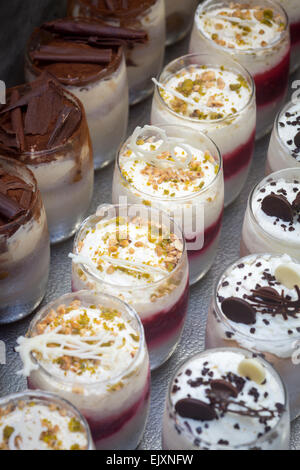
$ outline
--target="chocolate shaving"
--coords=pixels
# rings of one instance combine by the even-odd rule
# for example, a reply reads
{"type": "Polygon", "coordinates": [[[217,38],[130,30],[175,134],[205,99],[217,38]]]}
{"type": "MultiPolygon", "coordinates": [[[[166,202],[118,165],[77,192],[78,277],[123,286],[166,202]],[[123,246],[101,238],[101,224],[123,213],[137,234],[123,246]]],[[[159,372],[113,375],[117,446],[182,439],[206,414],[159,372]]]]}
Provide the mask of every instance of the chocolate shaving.
{"type": "Polygon", "coordinates": [[[87,46],[83,49],[79,44],[77,46],[75,43],[64,48],[62,45],[54,45],[56,44],[42,46],[37,50],[31,52],[31,56],[32,60],[36,60],[42,62],[69,63],[79,63],[102,64],[107,64],[111,62],[112,58],[112,49],[100,49],[87,46]]]}
{"type": "Polygon", "coordinates": [[[255,324],[256,320],[256,312],[254,308],[246,301],[240,298],[236,297],[231,297],[224,300],[221,305],[222,310],[228,319],[234,322],[248,325],[255,324]]]}
{"type": "MultiPolygon", "coordinates": [[[[25,147],[25,140],[23,122],[21,109],[17,108],[13,110],[12,109],[11,116],[12,128],[15,133],[16,137],[16,141],[17,147],[19,150],[24,151],[25,147]]],[[[14,89],[11,95],[11,96],[10,104],[12,105],[18,101],[20,97],[19,94],[18,90],[14,89]]]]}
{"type": "Polygon", "coordinates": [[[55,127],[49,139],[48,144],[48,148],[61,144],[67,138],[74,133],[79,124],[81,120],[81,115],[80,111],[76,108],[68,106],[65,106],[57,120],[55,127]]]}
{"type": "Polygon", "coordinates": [[[0,215],[6,218],[10,221],[15,219],[16,218],[17,218],[25,212],[23,208],[14,200],[7,196],[1,193],[0,194],[0,215]]]}
{"type": "Polygon", "coordinates": [[[292,301],[289,296],[284,296],[284,290],[280,295],[275,289],[267,288],[260,288],[252,291],[251,295],[247,296],[247,298],[253,305],[257,312],[259,312],[262,314],[269,314],[273,316],[279,315],[283,316],[284,320],[288,320],[289,317],[296,318],[300,313],[300,286],[295,286],[296,291],[298,296],[298,300],[292,301]]]}
{"type": "Polygon", "coordinates": [[[276,194],[270,194],[264,198],[261,204],[262,209],[264,213],[270,216],[276,217],[286,222],[293,222],[293,209],[291,205],[285,196],[276,194]]]}

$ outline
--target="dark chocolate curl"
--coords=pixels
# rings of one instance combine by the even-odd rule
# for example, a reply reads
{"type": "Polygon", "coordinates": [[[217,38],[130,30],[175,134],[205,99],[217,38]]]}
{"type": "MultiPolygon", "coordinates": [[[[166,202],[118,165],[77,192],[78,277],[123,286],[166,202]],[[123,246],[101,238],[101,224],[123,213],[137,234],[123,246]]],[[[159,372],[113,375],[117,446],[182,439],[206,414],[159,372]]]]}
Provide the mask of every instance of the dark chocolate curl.
{"type": "Polygon", "coordinates": [[[52,134],[50,137],[48,144],[48,148],[59,145],[71,135],[74,133],[79,124],[81,120],[81,113],[77,108],[73,108],[69,106],[65,106],[58,119],[52,134]]]}
{"type": "Polygon", "coordinates": [[[26,212],[25,211],[17,202],[5,195],[0,192],[0,215],[8,219],[9,220],[13,220],[26,212]]]}
{"type": "Polygon", "coordinates": [[[112,50],[108,49],[101,49],[91,48],[87,46],[84,48],[75,45],[68,45],[65,49],[60,46],[52,45],[43,46],[38,50],[32,52],[31,55],[32,59],[42,62],[67,63],[72,63],[107,64],[112,60],[112,50]]]}
{"type": "MultiPolygon", "coordinates": [[[[22,112],[20,108],[15,108],[11,113],[11,117],[12,127],[16,135],[16,139],[17,147],[22,151],[24,151],[25,147],[25,140],[23,122],[22,116],[22,112]]],[[[20,97],[19,94],[18,90],[14,89],[11,95],[10,105],[11,103],[12,105],[18,101],[20,97]]]]}

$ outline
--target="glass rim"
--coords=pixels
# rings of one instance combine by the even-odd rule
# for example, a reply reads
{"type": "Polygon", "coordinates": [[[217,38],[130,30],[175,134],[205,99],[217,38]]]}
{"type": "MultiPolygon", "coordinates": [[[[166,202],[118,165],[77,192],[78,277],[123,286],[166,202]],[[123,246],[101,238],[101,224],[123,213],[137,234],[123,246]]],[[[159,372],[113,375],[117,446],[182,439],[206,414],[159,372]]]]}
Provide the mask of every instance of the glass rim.
{"type": "MultiPolygon", "coordinates": [[[[166,276],[161,279],[150,284],[144,284],[139,286],[129,285],[119,286],[120,291],[128,290],[133,291],[137,291],[154,288],[164,282],[165,282],[177,273],[182,266],[186,258],[186,244],[184,236],[182,231],[170,215],[166,212],[164,210],[153,207],[147,207],[143,205],[139,204],[120,205],[116,204],[110,204],[106,205],[103,205],[109,208],[128,208],[132,207],[139,208],[149,211],[153,211],[159,214],[161,213],[170,220],[181,235],[181,240],[183,244],[183,249],[181,257],[176,266],[172,272],[166,272],[166,276]]],[[[81,225],[76,235],[74,240],[73,253],[79,255],[78,249],[78,245],[80,241],[80,237],[82,233],[88,224],[90,222],[96,218],[98,214],[93,214],[84,221],[81,225]]],[[[84,273],[84,274],[98,282],[102,283],[104,285],[115,289],[116,285],[105,281],[89,270],[89,267],[81,263],[76,264],[84,273]]]]}
{"type": "MultiPolygon", "coordinates": [[[[171,398],[174,381],[180,371],[192,361],[198,358],[208,356],[212,353],[223,352],[231,352],[240,353],[247,357],[253,357],[253,352],[244,348],[219,347],[221,348],[217,348],[207,349],[201,352],[196,353],[184,360],[176,367],[175,371],[172,375],[169,384],[167,394],[167,404],[170,410],[172,410],[176,419],[175,421],[184,435],[190,440],[191,435],[187,431],[178,421],[177,414],[171,398]]],[[[289,412],[289,405],[287,388],[279,374],[271,364],[263,358],[259,357],[259,361],[275,376],[277,383],[281,386],[284,398],[284,411],[273,428],[262,436],[253,441],[247,442],[233,446],[232,449],[237,450],[247,446],[253,446],[264,442],[269,439],[281,424],[287,412],[289,412]]],[[[218,449],[224,449],[224,446],[217,444],[213,444],[203,440],[201,440],[202,444],[215,447],[218,449]]],[[[201,442],[200,444],[199,450],[201,450],[201,442]]]]}
{"type": "Polygon", "coordinates": [[[87,450],[91,450],[93,447],[93,440],[90,428],[88,423],[86,419],[77,407],[74,406],[71,402],[64,398],[52,392],[37,390],[32,391],[30,390],[24,390],[26,391],[11,394],[0,398],[0,408],[5,406],[12,402],[23,401],[28,401],[33,399],[43,401],[47,401],[52,403],[49,404],[57,404],[63,408],[64,407],[71,412],[80,419],[81,422],[84,426],[87,439],[87,450]]]}
{"type": "MultiPolygon", "coordinates": [[[[29,157],[41,157],[45,156],[50,155],[57,152],[63,151],[69,147],[82,131],[82,127],[86,122],[86,116],[83,104],[75,95],[60,84],[59,84],[63,92],[65,97],[72,101],[76,108],[80,110],[81,116],[81,120],[78,127],[69,139],[63,144],[58,145],[50,149],[41,150],[37,151],[29,151],[19,152],[18,155],[29,157]]],[[[12,87],[7,90],[7,94],[15,90],[21,91],[25,88],[30,86],[32,82],[26,83],[12,87]]],[[[23,163],[28,166],[35,164],[33,159],[32,163],[23,163]]],[[[43,162],[39,164],[43,164],[43,162]]]]}
{"type": "MultiPolygon", "coordinates": [[[[27,333],[29,338],[30,338],[40,320],[58,303],[62,303],[68,300],[80,300],[80,297],[91,296],[97,299],[101,302],[109,301],[112,303],[118,304],[122,313],[126,312],[132,320],[135,320],[137,324],[137,328],[140,339],[138,352],[129,366],[123,371],[114,376],[109,379],[101,380],[97,380],[94,382],[86,382],[82,381],[76,382],[76,385],[91,389],[100,385],[103,386],[107,385],[113,382],[118,382],[126,375],[133,371],[137,365],[145,350],[145,335],[141,320],[135,309],[128,304],[117,297],[104,293],[85,290],[66,294],[52,301],[42,308],[35,316],[29,326],[28,332],[27,333]]],[[[73,379],[68,380],[54,373],[49,372],[43,364],[32,355],[32,359],[40,368],[36,371],[40,371],[51,379],[66,386],[71,386],[75,384],[73,379]]]]}
{"type": "MultiPolygon", "coordinates": [[[[252,76],[245,67],[235,60],[233,59],[231,55],[223,51],[218,51],[218,54],[224,56],[224,60],[231,62],[230,67],[225,67],[226,70],[234,71],[233,66],[235,70],[240,69],[239,73],[243,75],[250,87],[250,92],[248,101],[241,109],[231,115],[216,119],[207,120],[194,118],[188,116],[184,116],[176,112],[166,103],[161,94],[159,85],[155,85],[155,92],[159,99],[161,104],[172,114],[188,123],[190,122],[202,124],[205,123],[208,128],[216,124],[220,123],[220,124],[235,120],[247,110],[254,103],[256,94],[256,86],[252,76]]],[[[177,58],[167,64],[163,69],[158,78],[158,82],[161,82],[162,75],[166,73],[168,68],[173,66],[177,63],[195,57],[211,57],[211,54],[207,53],[192,53],[177,58]]],[[[217,67],[209,62],[201,65],[208,67],[216,68],[217,67]]],[[[168,78],[175,74],[168,73],[168,78]]],[[[165,80],[163,84],[167,83],[165,80]]]]}
{"type": "MultiPolygon", "coordinates": [[[[242,332],[237,327],[233,326],[229,320],[219,307],[217,302],[218,290],[220,286],[222,280],[225,275],[230,272],[233,268],[251,258],[257,259],[262,258],[265,256],[269,256],[273,258],[281,258],[284,254],[268,253],[255,253],[243,257],[232,263],[227,267],[217,279],[214,286],[213,303],[214,310],[216,314],[218,319],[230,330],[237,336],[246,340],[250,340],[254,344],[263,342],[265,344],[273,345],[281,343],[284,341],[288,344],[290,342],[291,344],[300,339],[300,334],[296,336],[289,338],[284,337],[280,338],[273,339],[269,339],[262,337],[254,337],[253,335],[242,332]]],[[[290,257],[294,263],[299,264],[299,262],[293,258],[290,257]]]]}
{"type": "MultiPolygon", "coordinates": [[[[34,196],[30,206],[23,215],[21,215],[15,220],[4,225],[3,228],[5,230],[9,229],[15,226],[16,224],[21,226],[26,219],[37,203],[40,193],[37,181],[35,176],[29,167],[23,162],[18,160],[11,157],[6,157],[0,153],[0,166],[2,161],[6,162],[13,170],[17,167],[24,171],[31,180],[33,188],[33,192],[34,196]]],[[[0,228],[0,237],[3,235],[0,228]]],[[[15,170],[13,174],[16,174],[15,170]]]]}
{"type": "MultiPolygon", "coordinates": [[[[228,51],[229,55],[238,55],[247,56],[259,52],[266,51],[270,50],[281,42],[283,38],[289,31],[290,22],[286,11],[277,1],[273,0],[262,0],[266,3],[269,3],[278,9],[284,20],[285,25],[284,30],[280,32],[280,37],[270,44],[264,47],[259,48],[259,47],[242,50],[236,49],[232,50],[227,47],[218,45],[217,43],[210,38],[206,37],[202,30],[198,26],[198,21],[199,16],[203,14],[205,9],[208,4],[215,2],[215,0],[205,0],[204,3],[200,3],[196,10],[195,19],[195,24],[198,32],[204,40],[210,44],[213,44],[213,47],[221,51],[228,51]]],[[[257,4],[257,0],[247,0],[252,2],[257,4]]],[[[242,1],[235,3],[243,3],[242,1]]],[[[218,6],[218,2],[216,5],[218,6]]]]}
{"type": "Polygon", "coordinates": [[[184,126],[176,124],[161,125],[157,126],[159,129],[184,128],[184,129],[199,135],[203,138],[204,137],[214,148],[216,152],[218,159],[219,168],[213,179],[209,184],[198,191],[190,194],[190,195],[171,198],[172,197],[167,197],[151,195],[138,189],[131,183],[126,179],[122,172],[120,165],[121,153],[128,143],[131,137],[131,136],[127,139],[125,143],[121,144],[117,155],[116,164],[118,171],[119,175],[124,182],[132,189],[137,192],[142,196],[146,196],[149,198],[159,202],[186,202],[201,195],[210,189],[220,176],[223,171],[223,158],[219,148],[217,145],[208,135],[201,131],[197,131],[185,125],[184,126]]]}
{"type": "MultiPolygon", "coordinates": [[[[271,234],[264,228],[260,225],[253,211],[253,200],[259,189],[263,188],[266,183],[275,176],[280,176],[280,174],[284,174],[293,171],[299,172],[299,179],[300,177],[300,167],[292,167],[290,168],[285,168],[269,174],[265,178],[255,185],[250,194],[248,198],[248,207],[247,209],[251,219],[255,226],[266,236],[270,239],[278,243],[282,239],[271,234]]],[[[300,247],[300,242],[293,242],[283,240],[283,244],[289,247],[295,248],[300,247]]],[[[247,211],[246,214],[247,216],[247,211]]]]}
{"type": "MultiPolygon", "coordinates": [[[[300,165],[300,161],[298,161],[292,156],[291,151],[287,146],[285,142],[282,139],[279,134],[279,124],[280,120],[287,111],[295,105],[292,100],[289,100],[284,106],[277,114],[274,126],[274,132],[276,139],[280,145],[282,150],[290,157],[293,162],[300,165]]],[[[299,117],[300,115],[300,104],[299,106],[299,117]]],[[[300,152],[299,155],[300,157],[300,152]]]]}

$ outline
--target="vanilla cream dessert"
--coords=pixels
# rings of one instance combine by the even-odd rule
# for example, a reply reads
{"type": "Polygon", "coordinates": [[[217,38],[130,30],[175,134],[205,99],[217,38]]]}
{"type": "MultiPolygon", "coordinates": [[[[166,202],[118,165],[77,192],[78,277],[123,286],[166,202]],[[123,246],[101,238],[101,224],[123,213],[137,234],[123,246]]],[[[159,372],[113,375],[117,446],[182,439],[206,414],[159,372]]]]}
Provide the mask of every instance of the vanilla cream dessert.
{"type": "Polygon", "coordinates": [[[48,450],[59,451],[66,450],[71,451],[90,450],[89,433],[86,422],[80,416],[80,415],[67,404],[51,395],[35,394],[30,392],[24,395],[20,394],[12,397],[8,397],[6,403],[2,404],[6,399],[2,399],[0,403],[0,450],[21,451],[50,451],[48,450]]]}
{"type": "Polygon", "coordinates": [[[171,45],[179,41],[185,37],[189,32],[192,26],[194,14],[199,0],[187,0],[183,3],[182,0],[165,0],[166,17],[167,29],[167,46],[171,45]]]}
{"type": "Polygon", "coordinates": [[[24,338],[19,338],[17,350],[21,357],[24,367],[21,373],[29,378],[30,388],[54,391],[78,407],[89,422],[97,448],[131,447],[131,442],[141,437],[147,413],[149,393],[149,364],[142,330],[134,312],[113,298],[104,297],[103,301],[105,305],[99,303],[102,298],[89,292],[66,296],[48,307],[35,319],[28,336],[24,338]],[[116,425],[116,415],[120,425],[116,425]],[[125,441],[125,431],[129,434],[125,441]],[[108,308],[107,303],[113,305],[108,308]]]}
{"type": "Polygon", "coordinates": [[[195,18],[195,22],[190,45],[190,52],[194,53],[205,48],[210,50],[212,54],[220,50],[229,53],[245,67],[252,75],[256,84],[256,88],[258,111],[257,137],[261,137],[273,124],[275,117],[283,102],[287,91],[290,54],[290,40],[287,17],[285,12],[279,5],[268,0],[255,1],[250,0],[245,3],[238,1],[231,1],[227,0],[220,2],[213,0],[207,0],[198,7],[195,18]],[[272,87],[268,85],[272,81],[272,87]]]}
{"type": "Polygon", "coordinates": [[[238,349],[215,349],[198,355],[188,360],[177,371],[170,385],[163,425],[163,449],[210,450],[259,449],[263,450],[288,449],[289,437],[289,416],[284,387],[279,377],[269,364],[248,352],[238,349]]]}
{"type": "Polygon", "coordinates": [[[129,203],[140,203],[148,204],[166,211],[183,229],[189,253],[196,256],[190,256],[190,284],[195,283],[209,268],[215,256],[222,219],[224,194],[222,164],[217,150],[205,135],[175,126],[168,126],[161,128],[146,125],[143,129],[138,127],[120,151],[116,166],[113,187],[113,202],[117,203],[121,197],[126,197],[129,203]],[[205,236],[213,227],[215,236],[205,236]],[[175,137],[179,131],[183,138],[175,137]],[[205,256],[210,258],[204,261],[205,256]]]}
{"type": "Polygon", "coordinates": [[[286,253],[299,260],[300,234],[300,169],[293,168],[273,173],[255,188],[250,198],[245,217],[242,235],[241,250],[241,255],[263,252],[286,253]]]}
{"type": "Polygon", "coordinates": [[[279,2],[288,14],[289,19],[290,23],[291,37],[291,47],[292,45],[291,54],[291,72],[293,72],[299,67],[300,63],[300,58],[299,60],[300,54],[300,5],[298,0],[279,0],[279,2]]]}
{"type": "Polygon", "coordinates": [[[254,139],[256,120],[256,108],[253,93],[253,83],[247,73],[238,64],[233,63],[222,55],[216,60],[206,55],[192,55],[179,59],[167,66],[159,80],[153,104],[151,122],[155,125],[164,125],[168,124],[187,125],[193,129],[205,132],[220,149],[224,163],[225,187],[225,205],[229,204],[237,197],[243,186],[248,173],[253,153],[254,139]]]}
{"type": "MultiPolygon", "coordinates": [[[[132,306],[138,312],[144,325],[146,338],[150,353],[151,367],[155,368],[167,359],[177,344],[181,335],[187,309],[188,293],[188,269],[187,258],[183,242],[178,236],[180,232],[175,233],[171,226],[165,225],[153,219],[159,214],[139,206],[129,206],[129,212],[122,215],[122,206],[108,206],[101,216],[92,216],[82,227],[75,242],[73,258],[73,290],[90,289],[117,296],[132,306]],[[137,208],[143,211],[142,215],[130,215],[130,210],[137,208]],[[111,217],[114,212],[115,217],[111,217]]],[[[170,224],[170,219],[165,215],[165,219],[170,224]]]]}
{"type": "Polygon", "coordinates": [[[268,151],[266,171],[267,174],[287,168],[291,168],[300,165],[300,104],[289,102],[278,116],[275,122],[268,151]]]}
{"type": "Polygon", "coordinates": [[[300,336],[300,264],[288,255],[255,254],[244,258],[235,263],[222,275],[217,284],[215,296],[208,318],[206,338],[206,346],[210,348],[223,345],[240,346],[262,353],[267,360],[271,362],[284,379],[289,391],[291,404],[291,411],[293,418],[300,412],[300,405],[297,391],[299,387],[297,369],[297,365],[294,358],[300,336]]]}

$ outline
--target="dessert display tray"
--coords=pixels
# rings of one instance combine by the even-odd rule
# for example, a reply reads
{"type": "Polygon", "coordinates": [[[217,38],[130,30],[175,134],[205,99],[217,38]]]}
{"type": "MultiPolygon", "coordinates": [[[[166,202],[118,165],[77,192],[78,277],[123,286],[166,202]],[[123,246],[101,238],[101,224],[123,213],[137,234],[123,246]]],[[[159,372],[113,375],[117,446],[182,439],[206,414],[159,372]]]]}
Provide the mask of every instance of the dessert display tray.
{"type": "MultiPolygon", "coordinates": [[[[188,315],[183,335],[179,346],[172,358],[158,370],[152,374],[152,401],[149,419],[143,439],[140,445],[141,450],[161,450],[161,423],[166,392],[169,380],[178,364],[190,356],[204,349],[206,318],[215,280],[232,262],[239,258],[239,249],[242,224],[248,196],[254,185],[264,177],[265,160],[269,141],[269,135],[256,144],[256,148],[254,160],[246,185],[238,200],[225,210],[224,221],[221,240],[216,260],[211,270],[206,277],[192,288],[188,315]]],[[[0,326],[0,340],[6,344],[6,365],[0,366],[0,397],[26,388],[26,383],[24,379],[17,375],[17,371],[22,367],[18,356],[14,351],[17,337],[24,334],[32,317],[21,322],[7,326],[0,326]]],[[[52,247],[51,270],[47,293],[44,304],[70,291],[71,287],[71,261],[67,256],[72,250],[73,239],[59,245],[52,247]]],[[[93,213],[100,204],[111,202],[113,164],[96,174],[94,195],[90,213],[93,213]]],[[[149,123],[151,104],[152,98],[132,108],[130,115],[130,124],[128,133],[132,133],[135,127],[149,123]]],[[[188,39],[166,50],[166,62],[185,54],[188,48],[188,39]]],[[[300,451],[300,418],[292,424],[292,432],[291,449],[300,451]]],[[[291,82],[300,78],[300,71],[292,77],[291,82]]]]}

